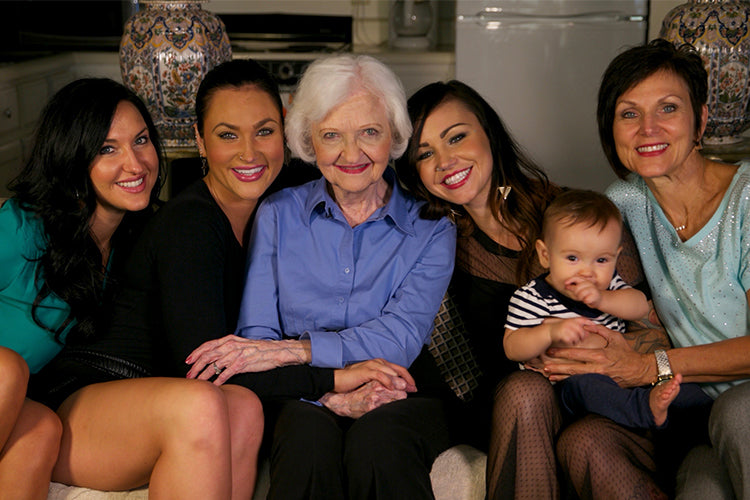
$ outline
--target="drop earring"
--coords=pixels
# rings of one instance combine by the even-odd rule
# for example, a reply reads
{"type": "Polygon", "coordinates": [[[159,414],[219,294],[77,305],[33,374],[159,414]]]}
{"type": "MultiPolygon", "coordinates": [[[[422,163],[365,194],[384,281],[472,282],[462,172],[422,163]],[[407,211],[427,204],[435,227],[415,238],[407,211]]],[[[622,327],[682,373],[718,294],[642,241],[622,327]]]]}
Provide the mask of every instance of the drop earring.
{"type": "Polygon", "coordinates": [[[207,176],[208,171],[208,167],[207,158],[204,156],[200,156],[201,164],[201,172],[203,177],[207,176]]]}
{"type": "Polygon", "coordinates": [[[508,197],[512,189],[512,186],[499,186],[497,189],[499,193],[504,201],[507,200],[508,197]]]}

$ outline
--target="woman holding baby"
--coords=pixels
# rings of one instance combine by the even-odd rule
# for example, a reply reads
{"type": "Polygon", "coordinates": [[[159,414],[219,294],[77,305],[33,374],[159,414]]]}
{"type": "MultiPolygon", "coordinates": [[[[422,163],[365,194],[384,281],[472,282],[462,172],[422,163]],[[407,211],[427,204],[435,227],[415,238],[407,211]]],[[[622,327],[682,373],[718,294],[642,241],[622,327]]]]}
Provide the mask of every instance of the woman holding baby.
{"type": "MultiPolygon", "coordinates": [[[[626,51],[612,62],[605,74],[600,91],[598,116],[601,140],[613,168],[621,178],[609,190],[637,244],[638,256],[629,254],[627,245],[619,257],[618,270],[629,284],[638,283],[637,261],[639,256],[657,309],[675,348],[669,349],[658,329],[624,336],[600,326],[589,328],[606,339],[604,349],[555,348],[548,352],[543,371],[553,382],[578,373],[602,373],[624,387],[642,386],[679,373],[684,381],[701,383],[705,393],[716,398],[708,427],[711,445],[692,452],[678,476],[678,491],[704,498],[742,497],[750,475],[749,438],[741,423],[750,399],[750,384],[740,384],[750,373],[748,350],[748,292],[750,288],[748,203],[750,187],[749,165],[727,165],[703,159],[699,149],[707,118],[707,77],[699,57],[694,52],[659,41],[626,51]],[[692,466],[705,456],[711,466],[697,470],[692,466]],[[662,348],[658,360],[652,349],[662,348]],[[706,478],[706,471],[719,471],[706,478]]],[[[462,294],[476,308],[465,310],[469,328],[489,342],[502,342],[502,311],[478,330],[474,316],[487,318],[482,306],[498,310],[510,300],[501,290],[513,290],[540,270],[532,252],[542,214],[555,192],[544,177],[513,154],[518,152],[500,123],[483,121],[488,107],[476,109],[472,92],[460,83],[432,84],[411,97],[409,104],[415,133],[399,170],[405,183],[439,213],[451,213],[465,230],[458,246],[454,284],[471,283],[462,294]]],[[[695,415],[670,415],[671,440],[655,442],[642,432],[634,432],[598,415],[589,415],[563,430],[559,406],[552,386],[537,373],[506,368],[494,394],[488,462],[488,498],[559,498],[555,455],[577,496],[584,498],[664,498],[673,478],[663,460],[677,466],[690,438],[705,433],[706,423],[695,415]]],[[[506,359],[494,365],[508,367],[506,359]]]]}
{"type": "MultiPolygon", "coordinates": [[[[746,497],[750,466],[750,437],[736,415],[745,414],[750,400],[750,384],[741,384],[750,374],[748,323],[748,303],[750,280],[748,261],[750,166],[746,161],[737,167],[708,160],[700,154],[700,144],[707,122],[707,77],[700,57],[689,47],[676,48],[666,41],[660,40],[627,51],[616,58],[605,72],[599,94],[598,119],[602,146],[620,180],[610,187],[607,195],[618,205],[637,245],[656,308],[675,348],[665,351],[666,364],[648,354],[636,353],[617,338],[600,329],[610,345],[601,351],[559,350],[554,355],[582,361],[582,365],[547,364],[546,369],[553,379],[580,372],[604,372],[615,378],[621,386],[643,385],[679,373],[686,382],[700,382],[704,391],[715,399],[708,427],[712,447],[693,452],[678,477],[678,491],[701,498],[717,498],[746,497]],[[725,468],[732,485],[715,483],[725,491],[700,489],[710,485],[701,478],[706,469],[691,469],[695,453],[704,453],[710,463],[725,468]]],[[[635,433],[613,428],[610,422],[592,415],[567,428],[558,443],[559,457],[580,496],[615,497],[623,491],[659,491],[652,475],[664,450],[635,433]],[[590,458],[603,450],[610,458],[605,465],[590,458]],[[647,450],[642,461],[633,459],[632,450],[647,450]]],[[[700,432],[705,424],[689,414],[687,426],[700,432]]],[[[676,440],[690,437],[682,433],[676,440]]]]}

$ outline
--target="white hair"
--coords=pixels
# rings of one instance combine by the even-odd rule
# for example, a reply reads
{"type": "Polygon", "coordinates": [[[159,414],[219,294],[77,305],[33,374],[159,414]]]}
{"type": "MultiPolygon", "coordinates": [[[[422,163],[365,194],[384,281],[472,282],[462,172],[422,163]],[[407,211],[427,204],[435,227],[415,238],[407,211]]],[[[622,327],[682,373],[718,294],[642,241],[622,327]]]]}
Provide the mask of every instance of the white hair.
{"type": "Polygon", "coordinates": [[[385,64],[370,56],[337,55],[315,60],[305,71],[296,90],[286,118],[285,127],[287,144],[293,155],[309,163],[315,163],[315,156],[312,144],[312,130],[313,124],[320,122],[336,107],[355,94],[363,91],[375,97],[384,105],[392,133],[391,159],[399,158],[405,151],[413,129],[408,114],[404,89],[399,79],[385,64]]]}

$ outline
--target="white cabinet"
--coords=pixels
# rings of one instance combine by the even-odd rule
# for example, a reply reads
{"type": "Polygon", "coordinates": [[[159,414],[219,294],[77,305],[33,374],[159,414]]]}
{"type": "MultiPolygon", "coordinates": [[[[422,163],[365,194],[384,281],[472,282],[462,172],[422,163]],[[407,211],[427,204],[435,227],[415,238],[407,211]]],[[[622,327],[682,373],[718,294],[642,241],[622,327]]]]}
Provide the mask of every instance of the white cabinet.
{"type": "Polygon", "coordinates": [[[14,87],[7,87],[0,89],[0,133],[2,133],[14,130],[19,127],[17,91],[14,87]]]}
{"type": "Polygon", "coordinates": [[[446,81],[455,78],[455,57],[453,52],[445,52],[431,51],[427,52],[411,51],[397,51],[385,49],[381,47],[364,47],[355,49],[355,53],[361,53],[374,56],[390,67],[403,83],[407,97],[411,96],[417,90],[427,84],[437,81],[446,81]]]}
{"type": "Polygon", "coordinates": [[[10,196],[7,185],[19,172],[27,158],[32,145],[34,129],[37,121],[47,101],[58,89],[73,80],[72,64],[73,58],[69,55],[62,55],[16,64],[8,65],[0,67],[0,197],[10,196]]]}

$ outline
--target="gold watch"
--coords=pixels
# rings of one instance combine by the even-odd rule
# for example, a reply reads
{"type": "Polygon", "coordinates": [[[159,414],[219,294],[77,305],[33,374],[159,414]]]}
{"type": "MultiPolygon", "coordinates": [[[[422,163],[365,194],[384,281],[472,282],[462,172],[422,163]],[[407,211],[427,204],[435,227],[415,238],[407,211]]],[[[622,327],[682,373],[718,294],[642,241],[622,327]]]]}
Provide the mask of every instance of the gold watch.
{"type": "Polygon", "coordinates": [[[657,370],[657,376],[656,381],[651,384],[655,386],[670,380],[674,377],[671,367],[668,356],[665,350],[659,349],[654,352],[656,358],[657,370]]]}

